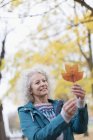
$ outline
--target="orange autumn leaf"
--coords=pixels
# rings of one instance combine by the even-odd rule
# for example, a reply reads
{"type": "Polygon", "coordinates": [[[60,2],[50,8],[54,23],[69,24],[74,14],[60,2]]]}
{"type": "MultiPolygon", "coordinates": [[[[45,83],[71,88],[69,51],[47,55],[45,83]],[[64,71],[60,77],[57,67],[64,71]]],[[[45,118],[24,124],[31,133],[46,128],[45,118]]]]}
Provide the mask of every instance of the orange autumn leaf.
{"type": "Polygon", "coordinates": [[[75,82],[82,79],[83,77],[83,72],[79,72],[78,69],[78,65],[76,64],[72,66],[68,65],[65,65],[66,73],[62,73],[62,75],[63,79],[71,82],[75,82]]]}

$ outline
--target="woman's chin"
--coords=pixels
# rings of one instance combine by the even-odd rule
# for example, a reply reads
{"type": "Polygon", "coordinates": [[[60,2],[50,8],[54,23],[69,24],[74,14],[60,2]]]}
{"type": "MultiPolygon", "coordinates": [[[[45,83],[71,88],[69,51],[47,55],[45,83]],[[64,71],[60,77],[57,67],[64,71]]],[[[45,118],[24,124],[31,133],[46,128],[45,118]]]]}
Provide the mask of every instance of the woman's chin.
{"type": "Polygon", "coordinates": [[[48,92],[44,92],[40,94],[42,95],[40,96],[48,96],[48,92]]]}

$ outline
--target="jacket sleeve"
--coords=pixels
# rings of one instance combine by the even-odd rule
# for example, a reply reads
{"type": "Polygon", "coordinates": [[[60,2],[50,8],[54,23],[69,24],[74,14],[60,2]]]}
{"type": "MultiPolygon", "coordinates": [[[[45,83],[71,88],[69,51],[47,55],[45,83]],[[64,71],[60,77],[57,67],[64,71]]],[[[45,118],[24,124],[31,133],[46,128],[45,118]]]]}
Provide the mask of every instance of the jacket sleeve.
{"type": "Polygon", "coordinates": [[[74,116],[70,123],[72,131],[77,134],[81,134],[87,131],[88,121],[88,115],[87,106],[86,104],[84,108],[79,108],[76,115],[74,116]]]}
{"type": "Polygon", "coordinates": [[[51,139],[56,140],[56,138],[60,135],[62,131],[68,127],[68,124],[65,122],[60,114],[56,117],[48,124],[42,128],[38,125],[37,121],[32,119],[29,112],[21,111],[21,109],[18,109],[18,111],[20,122],[21,128],[23,132],[24,136],[25,136],[30,140],[53,140],[51,139]]]}

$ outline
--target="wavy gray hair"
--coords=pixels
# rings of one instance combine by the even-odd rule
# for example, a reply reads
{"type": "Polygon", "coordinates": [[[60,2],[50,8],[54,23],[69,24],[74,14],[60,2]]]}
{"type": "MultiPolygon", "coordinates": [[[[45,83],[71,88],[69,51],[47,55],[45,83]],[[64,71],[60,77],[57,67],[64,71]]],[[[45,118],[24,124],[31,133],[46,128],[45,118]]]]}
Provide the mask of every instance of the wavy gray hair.
{"type": "Polygon", "coordinates": [[[50,76],[52,78],[48,72],[50,69],[43,65],[37,65],[33,67],[32,68],[27,70],[22,73],[21,78],[21,91],[24,102],[26,103],[30,101],[33,103],[34,103],[34,98],[32,94],[31,93],[31,76],[35,73],[39,73],[43,74],[46,78],[47,81],[49,85],[49,96],[51,96],[50,93],[51,89],[52,89],[50,85],[51,85],[50,76]]]}

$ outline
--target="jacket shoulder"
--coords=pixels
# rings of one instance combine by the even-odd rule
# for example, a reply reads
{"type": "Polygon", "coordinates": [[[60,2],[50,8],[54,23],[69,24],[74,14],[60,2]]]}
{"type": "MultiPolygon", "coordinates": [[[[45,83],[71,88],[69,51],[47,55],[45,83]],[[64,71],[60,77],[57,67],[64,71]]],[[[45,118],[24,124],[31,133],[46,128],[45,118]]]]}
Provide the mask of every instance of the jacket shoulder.
{"type": "Polygon", "coordinates": [[[25,106],[19,106],[17,110],[19,111],[17,112],[25,111],[26,111],[26,110],[25,106]]]}
{"type": "Polygon", "coordinates": [[[24,111],[31,110],[32,106],[32,103],[30,102],[22,106],[19,106],[18,109],[18,113],[20,111],[24,111]]]}

